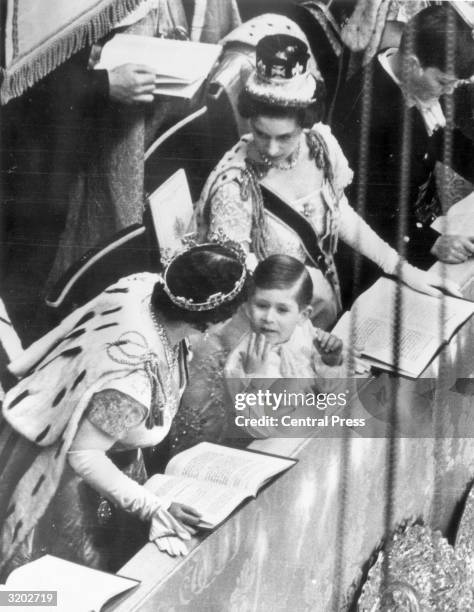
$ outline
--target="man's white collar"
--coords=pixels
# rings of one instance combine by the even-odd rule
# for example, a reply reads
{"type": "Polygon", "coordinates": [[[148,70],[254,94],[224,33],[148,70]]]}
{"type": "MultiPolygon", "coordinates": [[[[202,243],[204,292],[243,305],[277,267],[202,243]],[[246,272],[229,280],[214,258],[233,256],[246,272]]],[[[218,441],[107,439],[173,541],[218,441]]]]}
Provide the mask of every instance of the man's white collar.
{"type": "Polygon", "coordinates": [[[389,59],[397,52],[397,48],[390,48],[378,55],[378,60],[383,68],[392,79],[400,88],[403,94],[406,104],[410,107],[416,106],[422,116],[429,136],[430,136],[439,128],[444,128],[446,124],[446,120],[438,99],[437,101],[427,103],[422,101],[415,96],[406,93],[403,89],[400,81],[393,71],[389,59]]]}

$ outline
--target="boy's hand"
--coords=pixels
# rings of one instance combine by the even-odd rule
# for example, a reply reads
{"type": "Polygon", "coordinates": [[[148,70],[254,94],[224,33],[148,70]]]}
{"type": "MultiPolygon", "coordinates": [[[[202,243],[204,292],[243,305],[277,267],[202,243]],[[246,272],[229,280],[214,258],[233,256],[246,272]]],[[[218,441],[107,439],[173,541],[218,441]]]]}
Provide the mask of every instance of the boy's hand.
{"type": "Polygon", "coordinates": [[[343,348],[343,341],[336,336],[317,328],[316,332],[316,336],[313,342],[315,347],[321,355],[322,360],[326,365],[333,366],[341,365],[343,360],[342,350],[343,348]]]}
{"type": "Polygon", "coordinates": [[[268,364],[268,357],[271,346],[266,337],[262,334],[252,333],[248,341],[247,351],[242,354],[242,363],[244,371],[247,375],[258,375],[265,377],[268,364]]]}

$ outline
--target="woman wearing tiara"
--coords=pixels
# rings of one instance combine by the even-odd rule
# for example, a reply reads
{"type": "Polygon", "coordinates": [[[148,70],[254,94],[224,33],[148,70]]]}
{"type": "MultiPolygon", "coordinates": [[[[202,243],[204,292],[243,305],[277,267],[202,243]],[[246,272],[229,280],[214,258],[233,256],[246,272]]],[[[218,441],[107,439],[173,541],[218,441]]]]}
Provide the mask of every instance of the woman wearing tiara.
{"type": "MultiPolygon", "coordinates": [[[[170,442],[171,452],[175,454],[202,441],[223,442],[234,444],[236,437],[247,443],[249,437],[282,436],[282,428],[233,426],[236,414],[235,401],[237,394],[246,392],[251,385],[254,390],[285,390],[290,396],[308,392],[313,394],[346,391],[348,374],[353,370],[362,373],[366,370],[357,358],[357,351],[350,353],[339,338],[312,325],[310,320],[313,285],[308,269],[297,259],[288,255],[275,254],[258,263],[253,273],[249,287],[247,301],[229,321],[217,326],[192,343],[193,356],[189,370],[189,382],[183,394],[178,412],[171,428],[170,442]]],[[[263,416],[268,409],[272,416],[285,414],[282,405],[276,413],[269,408],[256,407],[249,409],[253,418],[263,416]]],[[[291,405],[284,408],[293,412],[296,407],[291,405]]]]}
{"type": "MultiPolygon", "coordinates": [[[[212,243],[192,247],[173,258],[162,276],[146,273],[122,279],[64,320],[61,324],[22,353],[8,368],[22,380],[6,394],[2,410],[6,421],[36,447],[35,458],[20,478],[14,483],[15,466],[6,467],[0,477],[3,504],[0,504],[1,544],[0,564],[4,576],[16,566],[49,552],[92,567],[115,570],[125,561],[123,546],[137,535],[130,522],[119,521],[121,510],[150,524],[150,537],[157,542],[159,548],[173,555],[186,553],[185,542],[199,522],[199,515],[191,508],[157,497],[140,484],[147,478],[139,449],[155,446],[167,435],[186,382],[186,356],[182,341],[190,332],[229,318],[245,297],[247,277],[243,253],[229,245],[212,243]],[[5,482],[10,476],[10,495],[5,496],[5,482]],[[121,522],[129,531],[116,532],[121,522]]],[[[144,542],[131,541],[135,548],[144,542]]]]}
{"type": "Polygon", "coordinates": [[[196,209],[196,224],[202,240],[210,239],[216,232],[223,231],[230,239],[238,241],[251,256],[259,261],[272,254],[284,253],[294,256],[308,266],[314,284],[313,319],[319,327],[328,328],[333,324],[341,308],[339,284],[334,259],[339,238],[378,265],[387,274],[399,273],[403,281],[422,292],[438,295],[441,279],[404,262],[401,266],[398,254],[376,234],[350,206],[343,192],[352,180],[352,171],[329,127],[319,122],[316,115],[321,107],[322,88],[307,69],[308,51],[306,44],[297,38],[286,35],[272,35],[263,38],[256,47],[256,70],[251,74],[239,98],[239,112],[250,121],[251,133],[243,137],[222,159],[208,179],[196,209]]]}

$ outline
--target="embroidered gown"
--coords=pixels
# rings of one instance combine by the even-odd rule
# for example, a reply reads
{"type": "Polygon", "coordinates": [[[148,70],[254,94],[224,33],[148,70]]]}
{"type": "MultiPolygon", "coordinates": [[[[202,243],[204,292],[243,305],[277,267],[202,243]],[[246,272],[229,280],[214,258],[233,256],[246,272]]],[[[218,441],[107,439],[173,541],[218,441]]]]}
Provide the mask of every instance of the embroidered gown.
{"type": "MultiPolygon", "coordinates": [[[[304,133],[310,154],[314,162],[314,172],[323,172],[323,181],[320,189],[311,191],[288,204],[311,225],[323,259],[318,269],[309,256],[300,235],[280,218],[266,209],[261,187],[270,187],[265,180],[265,176],[248,156],[247,152],[254,136],[246,135],[224,156],[208,179],[196,208],[195,217],[198,232],[203,240],[212,238],[223,233],[260,259],[273,254],[283,253],[291,255],[308,265],[315,288],[313,299],[313,323],[325,330],[333,324],[341,308],[339,282],[334,260],[339,238],[377,264],[388,274],[394,273],[398,260],[398,254],[374,232],[352,208],[344,194],[344,189],[351,183],[353,174],[339,145],[326,124],[318,123],[304,133]],[[263,253],[258,244],[259,239],[264,245],[263,253]],[[264,206],[262,215],[260,202],[264,206]]],[[[281,170],[288,178],[293,170],[281,170]]]]}
{"type": "Polygon", "coordinates": [[[141,274],[123,279],[67,318],[56,328],[33,345],[11,364],[10,369],[23,379],[6,395],[3,407],[4,418],[23,436],[18,443],[21,455],[3,463],[0,478],[0,516],[3,571],[4,577],[16,566],[48,553],[101,569],[116,570],[146,542],[146,524],[100,497],[69,465],[68,452],[74,445],[74,437],[84,418],[116,441],[108,454],[123,472],[141,484],[147,477],[140,448],[155,446],[167,435],[184,385],[185,375],[184,364],[176,353],[170,362],[168,351],[151,315],[150,300],[154,285],[161,277],[153,274],[141,274]],[[25,450],[30,458],[25,461],[25,450]]]}

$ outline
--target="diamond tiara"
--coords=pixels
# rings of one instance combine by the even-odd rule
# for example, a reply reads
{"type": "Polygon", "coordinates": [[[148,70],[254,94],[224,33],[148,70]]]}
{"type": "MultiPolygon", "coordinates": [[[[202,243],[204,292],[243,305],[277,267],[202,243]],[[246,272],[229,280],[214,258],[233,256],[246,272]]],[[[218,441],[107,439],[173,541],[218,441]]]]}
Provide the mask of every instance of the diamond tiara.
{"type": "Polygon", "coordinates": [[[198,244],[194,237],[186,237],[186,247],[174,254],[167,266],[163,276],[163,287],[165,292],[173,303],[181,308],[190,311],[207,311],[212,310],[223,304],[231,302],[241,291],[247,277],[247,270],[245,266],[246,254],[242,247],[237,243],[230,240],[221,232],[213,235],[213,240],[205,243],[198,244]],[[169,288],[167,280],[169,272],[172,268],[175,261],[192,248],[204,248],[217,245],[222,246],[234,255],[243,268],[240,277],[236,282],[231,290],[226,293],[220,292],[210,295],[204,302],[196,302],[191,298],[187,298],[175,295],[169,288]]]}

